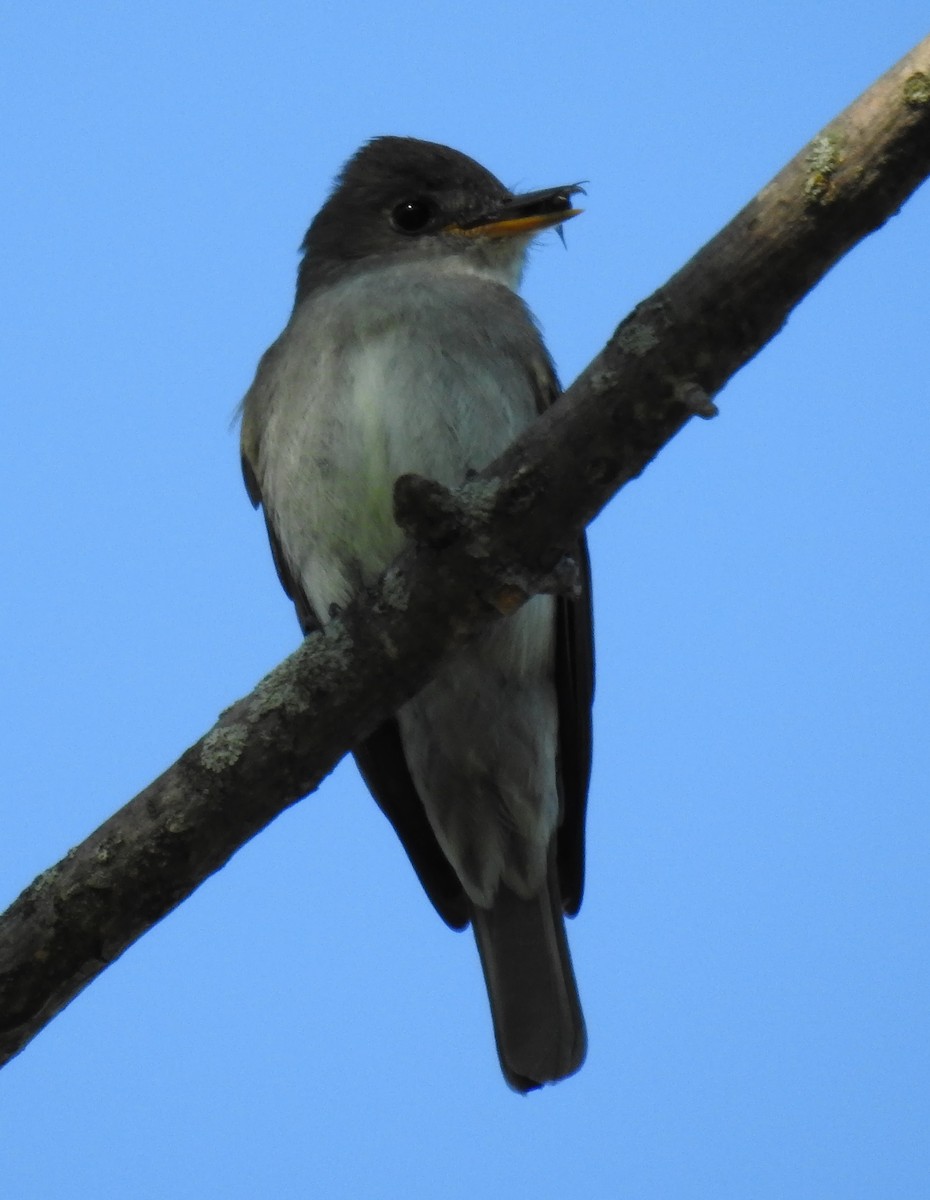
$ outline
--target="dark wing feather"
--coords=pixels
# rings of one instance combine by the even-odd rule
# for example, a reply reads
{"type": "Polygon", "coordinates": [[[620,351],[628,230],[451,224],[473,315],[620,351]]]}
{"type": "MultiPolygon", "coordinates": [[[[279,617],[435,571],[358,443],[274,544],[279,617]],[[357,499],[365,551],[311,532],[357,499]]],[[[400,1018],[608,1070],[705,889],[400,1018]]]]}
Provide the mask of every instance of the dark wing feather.
{"type": "Polygon", "coordinates": [[[366,785],[397,834],[423,887],[436,910],[446,923],[456,929],[466,928],[470,918],[469,904],[462,886],[437,841],[409,771],[397,722],[393,718],[386,721],[353,750],[355,759],[366,785]]]}
{"type": "MultiPolygon", "coordinates": [[[[594,690],[594,655],[591,571],[586,538],[582,536],[574,551],[580,585],[577,597],[558,597],[556,615],[556,684],[559,722],[558,773],[562,811],[557,846],[557,868],[564,913],[572,917],[580,908],[584,884],[585,821],[592,752],[592,709],[594,690]]],[[[540,414],[557,401],[561,389],[553,366],[543,350],[544,357],[530,361],[540,414]]]]}
{"type": "Polygon", "coordinates": [[[558,836],[557,861],[563,908],[567,915],[574,916],[580,908],[584,883],[585,816],[592,755],[592,727],[591,714],[594,690],[594,655],[591,574],[586,539],[582,538],[575,553],[580,579],[580,595],[576,598],[560,597],[557,602],[556,679],[559,720],[559,776],[561,788],[562,820],[558,836]]]}

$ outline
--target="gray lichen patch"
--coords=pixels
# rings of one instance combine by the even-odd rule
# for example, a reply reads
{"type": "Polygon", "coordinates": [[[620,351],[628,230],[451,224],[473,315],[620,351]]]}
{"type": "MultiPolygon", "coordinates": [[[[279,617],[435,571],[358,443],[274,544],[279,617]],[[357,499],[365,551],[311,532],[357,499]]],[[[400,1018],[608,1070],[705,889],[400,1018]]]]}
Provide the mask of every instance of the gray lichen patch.
{"type": "Polygon", "coordinates": [[[234,766],[240,757],[248,739],[248,730],[244,725],[236,723],[224,726],[217,726],[207,734],[202,743],[200,753],[201,762],[205,769],[215,773],[220,773],[234,766]]]}
{"type": "Polygon", "coordinates": [[[392,568],[386,572],[383,581],[380,598],[384,605],[391,609],[401,612],[406,611],[409,601],[409,590],[406,576],[403,571],[392,568]]]}
{"type": "Polygon", "coordinates": [[[290,716],[301,716],[307,714],[319,700],[320,690],[330,690],[336,681],[352,664],[354,657],[354,645],[343,619],[335,619],[321,630],[309,635],[299,650],[262,680],[253,692],[252,716],[260,720],[265,714],[279,710],[290,716]]]}
{"type": "Polygon", "coordinates": [[[930,74],[919,71],[908,76],[904,83],[904,102],[913,107],[921,106],[930,103],[930,74]]]}
{"type": "Polygon", "coordinates": [[[842,139],[838,133],[824,133],[815,138],[811,143],[807,156],[807,163],[812,170],[832,174],[838,167],[842,159],[841,149],[842,145],[842,139]]]}
{"type": "Polygon", "coordinates": [[[487,479],[475,478],[466,481],[459,490],[458,495],[461,507],[471,521],[478,522],[485,520],[492,513],[500,492],[500,482],[495,479],[487,479]]]}
{"type": "Polygon", "coordinates": [[[820,204],[828,200],[832,187],[832,178],[842,162],[842,137],[836,133],[824,133],[815,138],[811,143],[806,157],[806,161],[809,171],[804,184],[804,192],[809,201],[820,204]]]}
{"type": "Polygon", "coordinates": [[[653,326],[646,321],[634,319],[624,324],[618,332],[616,339],[617,346],[624,352],[639,357],[645,355],[659,343],[659,335],[653,326]]]}
{"type": "MultiPolygon", "coordinates": [[[[36,877],[28,890],[33,895],[38,896],[44,893],[58,889],[62,872],[62,862],[49,868],[36,877]]],[[[73,857],[73,850],[68,853],[73,857]]]]}
{"type": "Polygon", "coordinates": [[[331,623],[324,628],[319,636],[319,640],[314,643],[313,654],[314,670],[327,677],[346,669],[351,665],[353,658],[353,642],[343,622],[337,621],[331,623]]]}
{"type": "Polygon", "coordinates": [[[291,657],[257,685],[252,694],[252,713],[257,720],[267,713],[281,709],[287,713],[298,714],[304,711],[306,704],[305,694],[295,683],[291,657]]]}

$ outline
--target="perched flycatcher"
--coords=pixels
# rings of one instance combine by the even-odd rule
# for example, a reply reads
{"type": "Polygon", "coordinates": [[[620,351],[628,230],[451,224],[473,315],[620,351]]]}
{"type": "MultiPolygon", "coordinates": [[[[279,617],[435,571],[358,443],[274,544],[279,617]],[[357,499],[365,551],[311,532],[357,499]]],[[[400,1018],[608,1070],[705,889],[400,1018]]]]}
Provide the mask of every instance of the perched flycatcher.
{"type": "MultiPolygon", "coordinates": [[[[277,571],[307,633],[317,629],[378,577],[403,547],[403,535],[392,518],[392,491],[397,477],[414,472],[453,487],[494,460],[559,394],[555,372],[534,320],[517,293],[528,245],[535,233],[573,217],[574,184],[515,196],[474,160],[440,144],[381,136],[364,145],[345,167],[305,237],[293,312],[283,333],[262,358],[242,412],[242,460],[248,495],[263,509],[277,571]]],[[[589,774],[593,660],[587,552],[583,541],[577,549],[581,595],[536,597],[447,660],[433,680],[354,751],[371,793],[395,828],[435,908],[455,929],[473,925],[488,992],[501,1067],[509,1084],[521,1093],[574,1073],[584,1060],[586,1033],[564,929],[564,915],[577,913],[582,896],[584,815],[589,774]]]]}

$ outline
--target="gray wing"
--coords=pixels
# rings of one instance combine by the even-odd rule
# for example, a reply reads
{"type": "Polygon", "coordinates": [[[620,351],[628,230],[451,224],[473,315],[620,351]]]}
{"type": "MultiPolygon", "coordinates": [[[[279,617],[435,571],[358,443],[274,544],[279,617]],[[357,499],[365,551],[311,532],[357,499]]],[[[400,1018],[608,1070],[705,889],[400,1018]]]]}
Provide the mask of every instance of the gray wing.
{"type": "Polygon", "coordinates": [[[585,862],[584,853],[586,811],[592,752],[592,726],[591,715],[594,691],[594,656],[591,572],[586,538],[581,538],[575,552],[579,569],[581,588],[577,599],[560,597],[557,604],[556,679],[559,719],[559,769],[563,815],[557,842],[557,861],[563,909],[568,916],[577,915],[583,895],[585,862]]]}
{"type": "MultiPolygon", "coordinates": [[[[585,867],[585,822],[592,756],[592,712],[595,679],[592,584],[587,539],[583,534],[574,549],[580,587],[575,597],[558,596],[556,607],[556,632],[555,679],[558,708],[558,777],[562,810],[556,848],[556,861],[563,911],[570,916],[578,914],[583,896],[585,867]]],[[[561,389],[553,366],[547,355],[544,363],[536,363],[535,385],[540,413],[557,401],[561,389]]]]}

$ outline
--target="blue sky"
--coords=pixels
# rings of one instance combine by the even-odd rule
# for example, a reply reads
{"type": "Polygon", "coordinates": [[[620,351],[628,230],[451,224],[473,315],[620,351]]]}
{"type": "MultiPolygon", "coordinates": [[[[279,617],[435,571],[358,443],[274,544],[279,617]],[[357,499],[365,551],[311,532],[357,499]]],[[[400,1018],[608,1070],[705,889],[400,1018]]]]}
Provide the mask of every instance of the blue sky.
{"type": "MultiPolygon", "coordinates": [[[[569,931],[591,1038],[588,1062],[575,1079],[522,1100],[500,1081],[473,942],[441,925],[349,762],[263,834],[95,982],[5,1070],[0,1088],[0,1166],[10,1198],[421,1197],[763,1198],[925,1196],[928,1182],[929,637],[927,366],[930,194],[925,188],[890,224],[853,252],[794,314],[784,332],[721,394],[719,420],[693,423],[594,525],[599,671],[587,900],[569,931]]],[[[928,31],[926,3],[810,2],[438,6],[271,3],[35,4],[4,13],[0,46],[3,429],[3,725],[0,902],[5,902],[166,766],[297,643],[297,628],[241,484],[231,414],[290,308],[298,242],[341,162],[369,135],[401,132],[444,141],[474,156],[515,187],[589,180],[585,215],[535,251],[525,290],[566,381],[592,357],[618,320],[708,239],[815,131],[928,31]]]]}

